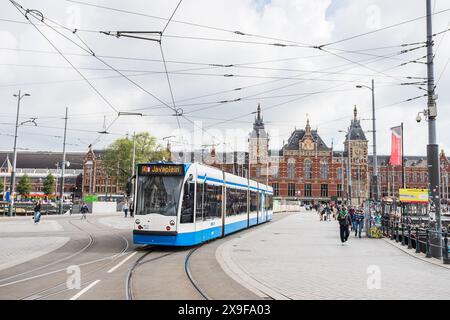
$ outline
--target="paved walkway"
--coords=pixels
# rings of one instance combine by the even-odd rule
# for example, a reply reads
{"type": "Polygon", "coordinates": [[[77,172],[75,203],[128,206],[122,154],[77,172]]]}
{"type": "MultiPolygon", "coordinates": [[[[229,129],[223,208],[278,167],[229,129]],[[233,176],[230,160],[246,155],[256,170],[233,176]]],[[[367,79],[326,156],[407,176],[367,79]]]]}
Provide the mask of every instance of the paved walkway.
{"type": "Polygon", "coordinates": [[[38,224],[34,224],[31,216],[26,219],[8,220],[0,221],[0,234],[12,233],[17,234],[27,233],[44,232],[48,232],[63,231],[62,227],[57,221],[53,220],[48,220],[48,216],[43,216],[38,224]]]}
{"type": "Polygon", "coordinates": [[[129,215],[126,219],[122,214],[118,214],[116,215],[118,216],[101,218],[97,221],[112,228],[126,230],[130,230],[130,233],[134,226],[134,224],[135,218],[131,218],[129,215]]]}
{"type": "Polygon", "coordinates": [[[346,246],[341,246],[337,221],[321,222],[315,213],[301,212],[289,216],[279,221],[270,223],[258,230],[224,243],[216,252],[216,256],[223,269],[234,279],[261,297],[269,296],[278,299],[450,299],[450,270],[418,259],[379,239],[357,238],[352,234],[346,246]]]}
{"type": "Polygon", "coordinates": [[[51,252],[61,247],[69,241],[69,237],[16,237],[12,238],[4,237],[0,237],[0,270],[6,269],[15,265],[17,265],[36,258],[51,252]]]}

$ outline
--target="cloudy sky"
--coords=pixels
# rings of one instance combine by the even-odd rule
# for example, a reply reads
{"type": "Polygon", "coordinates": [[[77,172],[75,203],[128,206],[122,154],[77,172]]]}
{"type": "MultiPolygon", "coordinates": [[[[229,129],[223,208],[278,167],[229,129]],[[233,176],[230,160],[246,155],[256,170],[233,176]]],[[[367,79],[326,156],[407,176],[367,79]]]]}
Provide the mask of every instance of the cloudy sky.
{"type": "MultiPolygon", "coordinates": [[[[369,90],[354,88],[358,84],[370,86],[371,79],[375,80],[378,154],[390,154],[390,128],[403,122],[405,130],[405,154],[426,155],[427,123],[416,124],[416,114],[427,106],[425,96],[405,103],[406,100],[424,95],[423,85],[400,85],[405,83],[422,82],[426,74],[424,42],[426,38],[425,0],[195,0],[135,0],[126,2],[117,0],[16,0],[24,9],[16,8],[9,0],[2,0],[0,6],[0,150],[12,150],[17,100],[12,95],[19,92],[32,94],[21,101],[20,123],[36,117],[37,126],[29,122],[19,127],[18,148],[30,150],[61,150],[65,107],[69,108],[67,144],[70,151],[84,151],[91,142],[95,148],[103,148],[117,138],[138,131],[148,131],[164,143],[163,137],[171,136],[173,148],[190,149],[214,143],[220,148],[244,150],[257,105],[261,104],[266,125],[271,137],[270,148],[279,148],[295,128],[304,128],[307,118],[329,146],[333,140],[335,149],[342,149],[343,135],[337,131],[347,129],[356,104],[366,136],[371,140],[371,95],[369,90]],[[163,31],[160,44],[158,34],[133,34],[150,40],[107,35],[99,31],[163,31]],[[117,116],[119,112],[140,112],[142,116],[117,116]],[[29,22],[23,15],[25,9],[35,9],[28,14],[29,22]],[[171,22],[165,27],[178,4],[171,22]],[[98,134],[106,129],[109,134],[98,134]]],[[[450,111],[449,78],[450,38],[445,31],[450,27],[450,2],[442,0],[433,0],[433,31],[440,34],[435,36],[435,71],[438,99],[438,140],[440,147],[450,153],[450,111]]]]}

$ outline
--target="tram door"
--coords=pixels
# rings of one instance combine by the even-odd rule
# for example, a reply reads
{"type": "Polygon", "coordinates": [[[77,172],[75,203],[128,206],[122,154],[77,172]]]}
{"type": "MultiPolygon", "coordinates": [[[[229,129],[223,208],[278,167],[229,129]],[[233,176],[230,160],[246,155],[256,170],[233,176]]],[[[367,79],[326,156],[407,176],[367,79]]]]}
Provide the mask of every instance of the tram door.
{"type": "Polygon", "coordinates": [[[264,192],[261,192],[261,222],[265,222],[267,219],[266,202],[265,196],[266,198],[266,196],[264,192]]]}

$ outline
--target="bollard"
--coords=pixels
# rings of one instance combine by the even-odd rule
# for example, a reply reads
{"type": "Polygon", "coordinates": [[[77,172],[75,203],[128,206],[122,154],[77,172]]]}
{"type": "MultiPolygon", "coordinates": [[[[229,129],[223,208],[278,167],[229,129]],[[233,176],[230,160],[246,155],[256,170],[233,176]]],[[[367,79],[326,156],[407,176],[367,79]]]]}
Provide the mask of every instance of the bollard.
{"type": "Polygon", "coordinates": [[[419,233],[419,229],[420,228],[416,227],[416,251],[414,252],[418,253],[422,252],[420,250],[419,233]]]}
{"type": "Polygon", "coordinates": [[[408,249],[412,249],[412,245],[411,234],[411,227],[412,226],[408,225],[408,249]]]}
{"type": "Polygon", "coordinates": [[[431,258],[432,256],[431,251],[430,240],[429,231],[427,228],[426,233],[426,258],[431,258]]]}
{"type": "Polygon", "coordinates": [[[402,222],[401,227],[402,237],[401,241],[401,245],[404,246],[405,246],[405,241],[404,226],[402,222]]]}
{"type": "Polygon", "coordinates": [[[444,234],[444,238],[443,255],[443,263],[446,264],[450,264],[450,262],[448,252],[448,235],[447,230],[444,234]]]}

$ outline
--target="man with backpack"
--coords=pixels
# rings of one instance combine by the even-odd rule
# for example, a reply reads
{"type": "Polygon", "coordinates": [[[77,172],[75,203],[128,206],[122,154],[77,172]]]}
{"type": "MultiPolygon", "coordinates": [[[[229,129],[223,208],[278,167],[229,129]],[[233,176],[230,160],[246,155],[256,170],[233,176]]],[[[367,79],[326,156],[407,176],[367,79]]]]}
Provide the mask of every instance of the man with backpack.
{"type": "Polygon", "coordinates": [[[350,233],[349,230],[350,225],[351,227],[352,221],[350,215],[345,207],[342,207],[340,212],[338,214],[337,220],[338,220],[340,227],[340,236],[342,245],[346,244],[345,243],[348,239],[350,233]]]}

